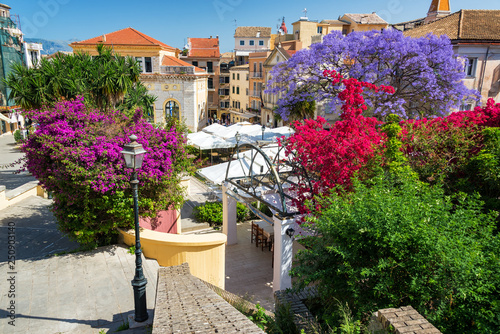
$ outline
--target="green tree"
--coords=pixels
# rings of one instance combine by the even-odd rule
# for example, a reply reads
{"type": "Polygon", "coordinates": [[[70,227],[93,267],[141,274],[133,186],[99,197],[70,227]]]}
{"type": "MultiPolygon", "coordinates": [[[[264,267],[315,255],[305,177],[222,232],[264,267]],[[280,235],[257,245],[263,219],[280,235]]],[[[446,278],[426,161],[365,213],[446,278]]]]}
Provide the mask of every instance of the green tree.
{"type": "Polygon", "coordinates": [[[321,237],[306,237],[303,241],[306,249],[298,253],[292,273],[301,287],[312,283],[319,284],[323,305],[334,305],[333,298],[347,302],[358,318],[365,317],[377,309],[411,305],[444,333],[498,333],[500,329],[500,244],[498,236],[495,232],[495,215],[482,213],[482,205],[477,196],[470,196],[460,193],[453,197],[446,196],[441,186],[431,186],[417,180],[415,176],[399,174],[396,178],[382,174],[367,185],[356,180],[352,193],[335,192],[328,198],[321,215],[311,226],[321,237]]]}
{"type": "Polygon", "coordinates": [[[53,106],[57,101],[74,99],[77,95],[82,95],[89,106],[105,111],[111,110],[120,106],[122,110],[132,110],[136,108],[142,108],[147,115],[152,113],[151,106],[156,98],[148,95],[147,90],[139,81],[140,69],[135,59],[131,57],[123,57],[115,53],[109,48],[98,44],[97,51],[97,56],[81,53],[72,55],[58,54],[51,61],[43,58],[39,67],[28,69],[21,65],[15,65],[13,70],[4,82],[11,88],[10,98],[26,109],[38,109],[44,106],[53,106]]]}

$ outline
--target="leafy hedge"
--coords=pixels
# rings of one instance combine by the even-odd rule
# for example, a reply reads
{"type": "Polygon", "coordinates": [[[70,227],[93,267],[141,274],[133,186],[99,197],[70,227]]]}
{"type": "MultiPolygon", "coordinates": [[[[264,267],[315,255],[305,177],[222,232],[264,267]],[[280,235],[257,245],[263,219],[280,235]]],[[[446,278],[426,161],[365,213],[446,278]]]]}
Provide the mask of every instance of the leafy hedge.
{"type": "MultiPolygon", "coordinates": [[[[366,317],[374,310],[410,304],[444,333],[500,333],[500,240],[495,231],[495,213],[486,214],[482,212],[482,202],[475,196],[458,193],[454,196],[446,196],[442,187],[429,185],[409,176],[399,175],[397,179],[386,175],[375,178],[370,186],[355,180],[353,192],[347,193],[339,190],[325,200],[324,210],[313,226],[323,237],[307,237],[302,240],[307,249],[298,253],[292,275],[297,278],[299,286],[319,283],[324,305],[334,305],[333,297],[347,302],[359,317],[366,317]]],[[[326,317],[336,313],[325,310],[326,317]]],[[[339,319],[329,319],[332,323],[339,319]]]]}
{"type": "MultiPolygon", "coordinates": [[[[212,226],[218,226],[222,225],[223,221],[223,206],[221,202],[208,202],[202,205],[201,205],[194,208],[194,214],[196,218],[200,221],[207,222],[212,226]]],[[[240,222],[247,220],[249,217],[250,210],[243,204],[238,202],[237,205],[237,221],[240,222]]]]}

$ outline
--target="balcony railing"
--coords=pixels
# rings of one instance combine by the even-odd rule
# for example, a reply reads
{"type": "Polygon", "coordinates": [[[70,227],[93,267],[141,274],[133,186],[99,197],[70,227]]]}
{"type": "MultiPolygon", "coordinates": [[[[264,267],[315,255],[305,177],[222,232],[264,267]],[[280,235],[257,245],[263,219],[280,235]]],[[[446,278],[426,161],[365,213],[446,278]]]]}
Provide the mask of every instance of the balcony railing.
{"type": "Polygon", "coordinates": [[[261,71],[257,72],[251,72],[251,76],[254,78],[262,78],[263,76],[263,72],[261,71]]]}
{"type": "Polygon", "coordinates": [[[195,74],[194,69],[196,68],[192,66],[161,66],[160,69],[160,73],[163,74],[195,74]]]}
{"type": "Polygon", "coordinates": [[[250,96],[255,97],[259,97],[261,96],[261,92],[263,91],[260,90],[251,90],[250,92],[250,96]]]}

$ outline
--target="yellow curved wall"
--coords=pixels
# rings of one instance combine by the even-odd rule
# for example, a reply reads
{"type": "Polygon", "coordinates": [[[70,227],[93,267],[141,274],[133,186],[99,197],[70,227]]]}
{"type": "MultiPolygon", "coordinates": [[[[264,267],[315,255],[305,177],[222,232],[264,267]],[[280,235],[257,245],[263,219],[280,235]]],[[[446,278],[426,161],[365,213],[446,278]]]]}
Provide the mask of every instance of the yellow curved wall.
{"type": "MultiPolygon", "coordinates": [[[[143,229],[141,229],[140,235],[142,250],[146,257],[156,259],[160,266],[175,266],[187,262],[190,268],[191,274],[223,289],[225,288],[225,245],[227,238],[225,234],[219,233],[213,233],[202,235],[186,235],[170,234],[143,229]]],[[[119,230],[123,242],[129,246],[135,244],[135,234],[134,230],[125,231],[119,230]]]]}

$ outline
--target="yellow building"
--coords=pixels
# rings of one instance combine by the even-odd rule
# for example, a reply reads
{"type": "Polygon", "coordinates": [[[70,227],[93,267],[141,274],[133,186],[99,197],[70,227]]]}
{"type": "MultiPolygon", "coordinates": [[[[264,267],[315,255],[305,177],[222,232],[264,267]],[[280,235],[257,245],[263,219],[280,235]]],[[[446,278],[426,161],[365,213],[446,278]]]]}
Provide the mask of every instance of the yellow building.
{"type": "Polygon", "coordinates": [[[207,112],[206,114],[208,90],[207,91],[208,75],[206,71],[179,59],[180,50],[167,45],[132,28],[127,28],[86,40],[69,44],[75,52],[83,52],[92,55],[97,55],[96,45],[102,44],[113,48],[115,52],[123,56],[135,57],[142,70],[140,80],[147,88],[151,95],[156,95],[154,122],[165,122],[167,117],[174,117],[185,122],[186,126],[192,131],[197,131],[207,124],[207,112]]]}
{"type": "Polygon", "coordinates": [[[246,112],[249,107],[249,64],[244,65],[234,66],[229,69],[230,75],[230,122],[235,123],[245,121],[253,122],[256,115],[246,112]]]}
{"type": "Polygon", "coordinates": [[[354,31],[359,31],[380,30],[388,27],[388,23],[381,18],[375,13],[371,14],[345,14],[337,20],[323,20],[319,22],[314,20],[310,20],[306,17],[301,17],[299,21],[292,23],[294,39],[302,42],[302,47],[307,48],[312,44],[322,42],[322,37],[334,31],[340,31],[345,35],[354,31]]]}
{"type": "Polygon", "coordinates": [[[350,14],[348,13],[343,15],[340,19],[341,21],[345,21],[349,23],[349,27],[347,33],[358,31],[364,31],[379,30],[385,29],[389,26],[388,23],[379,16],[374,12],[370,14],[350,14]]]}

